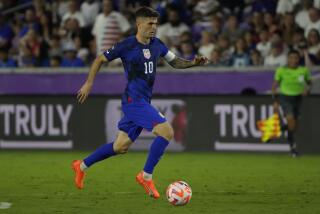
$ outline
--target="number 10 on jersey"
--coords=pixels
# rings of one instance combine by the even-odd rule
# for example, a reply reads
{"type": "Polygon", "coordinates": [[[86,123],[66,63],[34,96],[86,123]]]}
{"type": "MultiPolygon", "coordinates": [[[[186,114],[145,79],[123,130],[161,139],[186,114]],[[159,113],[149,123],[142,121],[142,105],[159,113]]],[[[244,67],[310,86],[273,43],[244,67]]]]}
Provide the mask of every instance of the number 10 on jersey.
{"type": "Polygon", "coordinates": [[[150,62],[146,62],[144,63],[145,69],[145,74],[152,73],[153,73],[153,63],[151,60],[150,62]]]}

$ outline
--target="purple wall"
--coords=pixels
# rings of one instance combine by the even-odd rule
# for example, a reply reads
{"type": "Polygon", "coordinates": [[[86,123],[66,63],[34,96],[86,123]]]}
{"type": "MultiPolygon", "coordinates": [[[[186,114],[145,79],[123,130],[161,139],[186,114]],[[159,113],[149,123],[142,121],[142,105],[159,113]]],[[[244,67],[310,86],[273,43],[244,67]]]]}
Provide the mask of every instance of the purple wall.
{"type": "MultiPolygon", "coordinates": [[[[238,94],[245,88],[250,87],[261,93],[270,90],[273,78],[273,72],[267,71],[251,72],[242,72],[231,71],[227,72],[177,72],[173,73],[167,72],[158,72],[156,82],[154,88],[154,94],[238,94]]],[[[32,73],[0,73],[0,94],[75,94],[79,89],[86,78],[87,73],[32,73]]],[[[114,95],[121,94],[125,87],[126,81],[123,73],[101,73],[98,74],[93,87],[92,94],[103,94],[114,95]]]]}

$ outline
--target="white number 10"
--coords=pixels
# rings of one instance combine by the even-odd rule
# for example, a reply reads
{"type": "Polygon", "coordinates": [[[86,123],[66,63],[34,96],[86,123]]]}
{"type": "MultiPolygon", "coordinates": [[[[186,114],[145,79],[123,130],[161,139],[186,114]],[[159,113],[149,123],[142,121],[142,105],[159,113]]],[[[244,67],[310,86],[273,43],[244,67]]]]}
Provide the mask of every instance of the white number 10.
{"type": "Polygon", "coordinates": [[[153,62],[151,61],[147,63],[147,62],[144,63],[145,69],[145,74],[152,73],[153,73],[153,62]]]}

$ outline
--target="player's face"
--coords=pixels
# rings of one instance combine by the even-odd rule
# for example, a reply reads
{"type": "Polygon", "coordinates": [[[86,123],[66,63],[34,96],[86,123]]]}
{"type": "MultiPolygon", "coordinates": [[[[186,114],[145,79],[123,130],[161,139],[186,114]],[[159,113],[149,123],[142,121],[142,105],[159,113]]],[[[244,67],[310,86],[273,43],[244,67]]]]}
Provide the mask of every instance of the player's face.
{"type": "Polygon", "coordinates": [[[299,64],[300,58],[298,54],[297,53],[293,53],[289,55],[288,58],[288,66],[294,68],[298,66],[299,64]]]}
{"type": "Polygon", "coordinates": [[[142,18],[138,20],[137,21],[138,32],[142,34],[143,37],[150,38],[155,36],[157,28],[158,21],[157,18],[153,17],[145,17],[147,18],[142,18]]]}

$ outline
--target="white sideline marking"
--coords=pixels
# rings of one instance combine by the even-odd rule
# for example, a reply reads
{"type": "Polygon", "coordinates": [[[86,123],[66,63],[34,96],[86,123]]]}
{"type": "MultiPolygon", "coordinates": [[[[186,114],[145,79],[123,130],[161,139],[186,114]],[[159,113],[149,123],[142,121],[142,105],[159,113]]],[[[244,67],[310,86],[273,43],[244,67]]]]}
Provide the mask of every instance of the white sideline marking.
{"type": "Polygon", "coordinates": [[[0,148],[13,148],[32,149],[37,148],[44,149],[48,149],[46,148],[53,149],[72,149],[73,147],[73,143],[71,140],[67,141],[12,141],[0,140],[0,148]]]}
{"type": "Polygon", "coordinates": [[[255,143],[229,142],[223,142],[215,141],[214,144],[216,150],[221,151],[270,151],[285,152],[289,152],[290,150],[290,148],[288,144],[271,144],[255,143]]]}
{"type": "Polygon", "coordinates": [[[0,202],[0,209],[9,209],[12,205],[12,203],[6,202],[0,202]]]}

